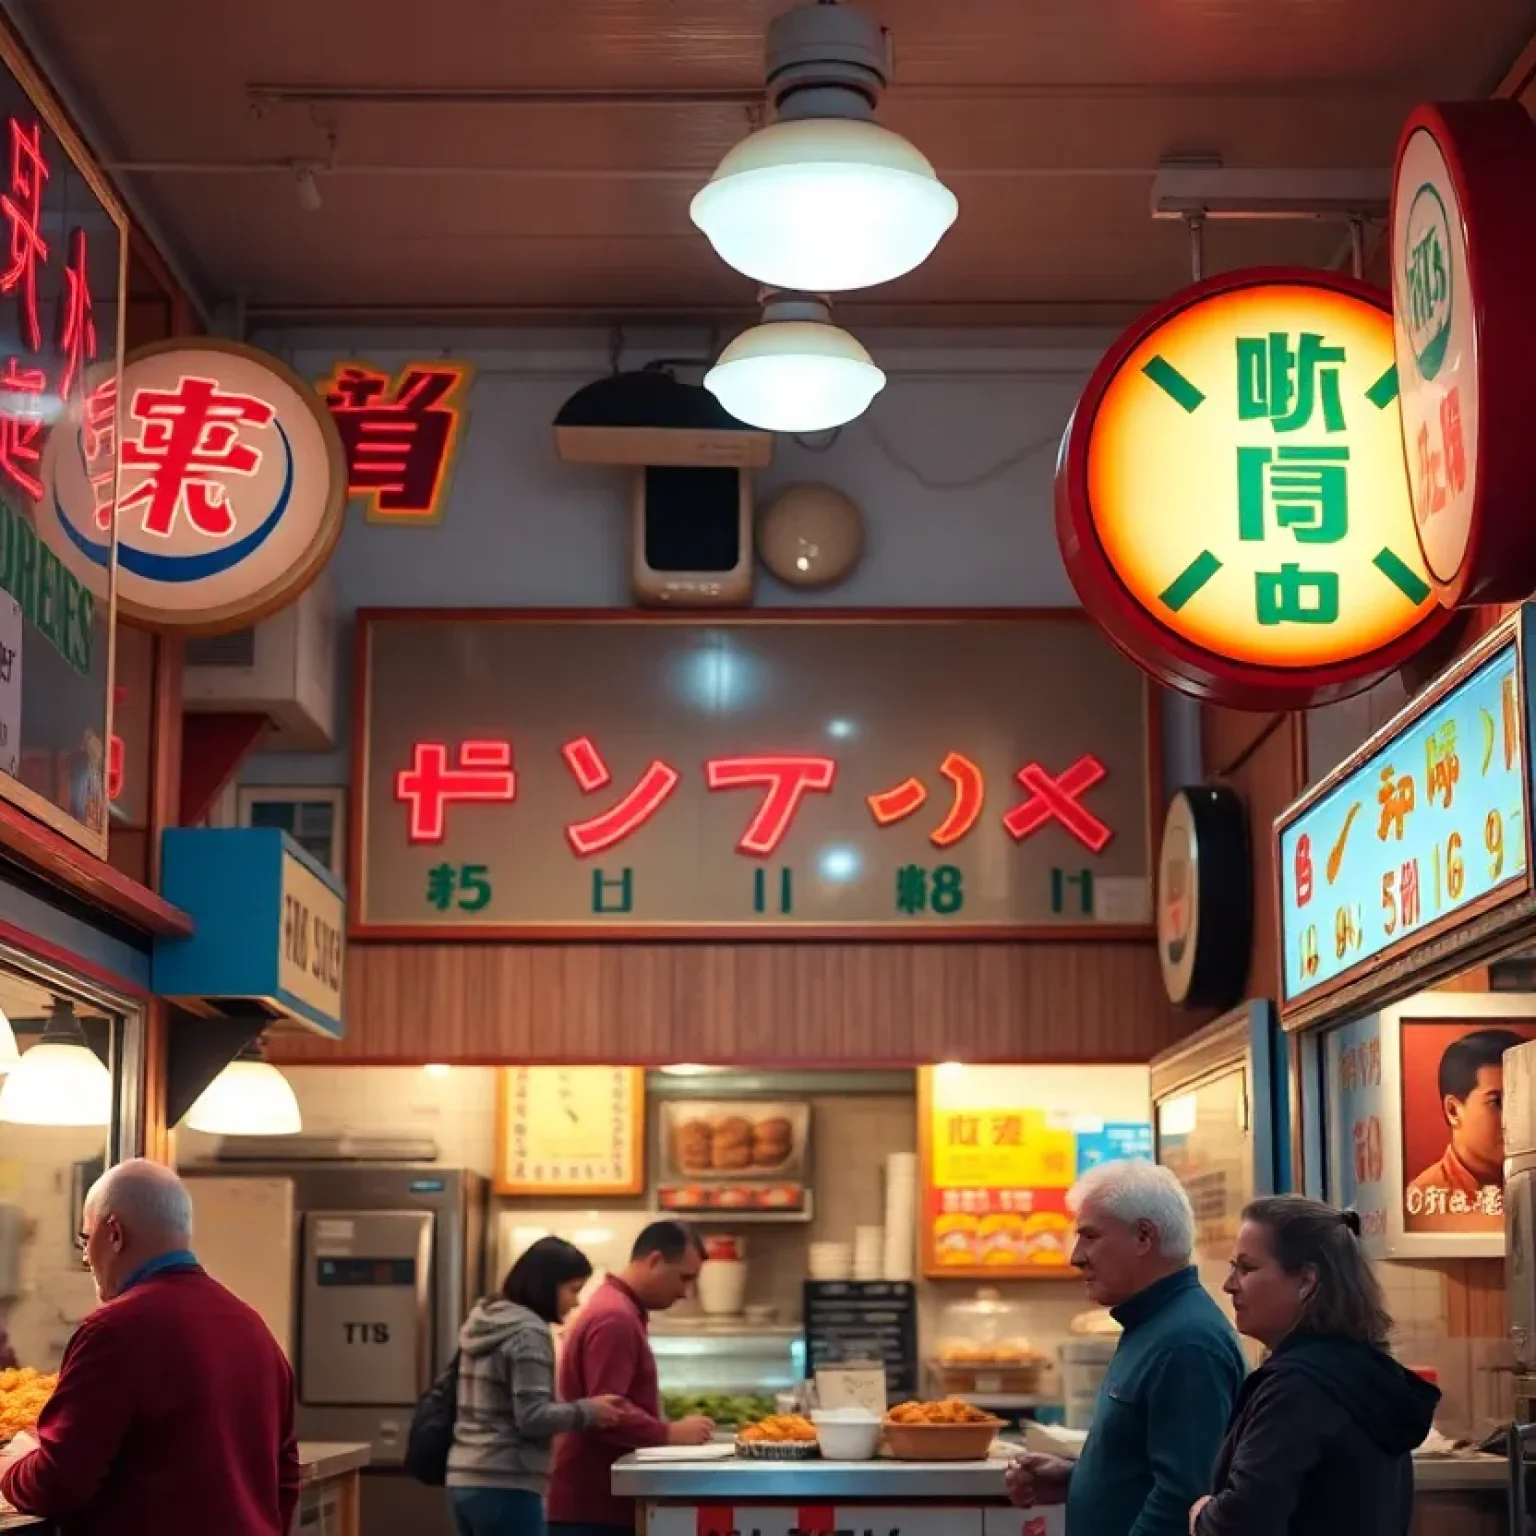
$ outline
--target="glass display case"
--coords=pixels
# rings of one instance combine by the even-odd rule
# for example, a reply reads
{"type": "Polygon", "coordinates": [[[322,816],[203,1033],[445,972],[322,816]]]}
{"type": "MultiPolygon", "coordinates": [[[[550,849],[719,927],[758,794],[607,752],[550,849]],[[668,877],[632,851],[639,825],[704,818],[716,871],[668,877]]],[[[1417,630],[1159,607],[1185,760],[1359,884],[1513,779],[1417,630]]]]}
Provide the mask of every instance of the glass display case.
{"type": "Polygon", "coordinates": [[[1037,1390],[1046,1361],[1033,1347],[1027,1331],[1023,1304],[1003,1298],[999,1291],[985,1287],[966,1298],[948,1303],[942,1310],[936,1332],[932,1367],[940,1391],[969,1396],[1028,1396],[1037,1390]]]}
{"type": "Polygon", "coordinates": [[[806,1374],[804,1337],[799,1326],[714,1327],[702,1319],[683,1324],[653,1325],[651,1337],[665,1409],[671,1419],[701,1412],[723,1429],[735,1428],[773,1413],[777,1395],[796,1391],[806,1374]]]}

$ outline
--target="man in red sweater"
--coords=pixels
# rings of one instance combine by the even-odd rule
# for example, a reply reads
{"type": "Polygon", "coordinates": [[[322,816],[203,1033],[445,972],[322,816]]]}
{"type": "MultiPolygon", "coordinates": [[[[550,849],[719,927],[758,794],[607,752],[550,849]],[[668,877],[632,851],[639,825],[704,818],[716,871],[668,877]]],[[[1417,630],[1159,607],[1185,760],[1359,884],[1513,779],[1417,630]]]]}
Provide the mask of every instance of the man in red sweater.
{"type": "Polygon", "coordinates": [[[582,1308],[564,1343],[558,1382],[560,1398],[568,1402],[612,1394],[625,1398],[629,1409],[614,1426],[566,1435],[558,1442],[547,1507],[551,1536],[606,1536],[635,1531],[634,1501],[616,1498],[611,1491],[612,1467],[622,1455],[644,1446],[704,1444],[713,1437],[711,1421],[697,1417],[670,1424],[662,1416],[656,1364],[648,1339],[648,1314],[668,1309],[691,1293],[704,1261],[702,1245],[695,1231],[677,1221],[659,1221],[640,1234],[624,1272],[610,1276],[582,1308]]]}
{"type": "Polygon", "coordinates": [[[36,1449],[11,1462],[0,1476],[0,1492],[22,1512],[57,1521],[64,1536],[288,1536],[299,1490],[292,1373],[261,1317],[200,1269],[190,1249],[192,1216],[189,1193],[172,1170],[136,1159],[111,1168],[87,1195],[80,1241],[102,1305],[81,1323],[66,1348],[57,1389],[38,1421],[36,1449]]]}

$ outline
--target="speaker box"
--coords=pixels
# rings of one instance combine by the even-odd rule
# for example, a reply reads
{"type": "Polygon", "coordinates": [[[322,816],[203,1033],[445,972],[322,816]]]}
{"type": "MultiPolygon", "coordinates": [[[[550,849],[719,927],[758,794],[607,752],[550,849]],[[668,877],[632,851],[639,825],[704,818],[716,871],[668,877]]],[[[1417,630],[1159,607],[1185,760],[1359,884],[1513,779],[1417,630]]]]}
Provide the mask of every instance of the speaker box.
{"type": "Polygon", "coordinates": [[[633,591],[639,604],[679,607],[743,606],[751,601],[753,575],[752,506],[751,476],[744,468],[652,465],[638,469],[633,479],[631,521],[633,591]]]}

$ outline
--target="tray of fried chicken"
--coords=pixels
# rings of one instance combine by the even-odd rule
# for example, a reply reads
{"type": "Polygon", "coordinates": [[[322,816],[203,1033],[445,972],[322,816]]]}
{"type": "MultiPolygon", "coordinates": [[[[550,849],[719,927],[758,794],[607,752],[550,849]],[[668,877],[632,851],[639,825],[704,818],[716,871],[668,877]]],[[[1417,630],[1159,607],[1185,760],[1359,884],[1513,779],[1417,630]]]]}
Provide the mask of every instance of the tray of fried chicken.
{"type": "Polygon", "coordinates": [[[767,1417],[740,1430],[736,1439],[736,1453],[742,1459],[789,1461],[813,1459],[820,1454],[817,1430],[812,1422],[799,1414],[784,1414],[767,1417]]]}
{"type": "Polygon", "coordinates": [[[1004,1421],[957,1397],[927,1402],[909,1401],[889,1410],[883,1423],[884,1443],[893,1459],[911,1461],[985,1461],[997,1432],[1005,1426],[1004,1421]]]}
{"type": "Polygon", "coordinates": [[[34,1428],[43,1409],[55,1390],[58,1379],[56,1375],[43,1374],[31,1368],[10,1368],[0,1371],[0,1444],[8,1443],[19,1434],[34,1428]]]}

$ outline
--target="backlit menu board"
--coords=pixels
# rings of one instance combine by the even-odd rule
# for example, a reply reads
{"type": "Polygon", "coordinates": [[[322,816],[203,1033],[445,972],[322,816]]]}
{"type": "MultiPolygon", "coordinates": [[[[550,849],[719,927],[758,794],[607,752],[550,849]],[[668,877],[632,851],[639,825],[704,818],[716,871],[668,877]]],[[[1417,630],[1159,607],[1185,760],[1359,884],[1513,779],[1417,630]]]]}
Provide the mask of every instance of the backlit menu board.
{"type": "Polygon", "coordinates": [[[1528,883],[1524,703],[1517,642],[1512,631],[1505,643],[1461,679],[1412,709],[1348,773],[1280,818],[1278,855],[1281,892],[1283,1000],[1288,1006],[1358,975],[1364,968],[1415,946],[1454,923],[1467,919],[1528,883]]]}

